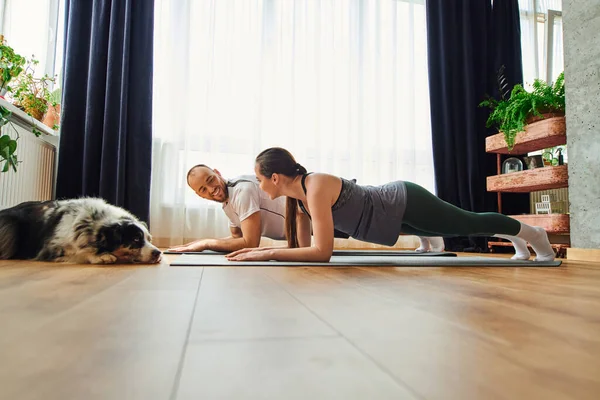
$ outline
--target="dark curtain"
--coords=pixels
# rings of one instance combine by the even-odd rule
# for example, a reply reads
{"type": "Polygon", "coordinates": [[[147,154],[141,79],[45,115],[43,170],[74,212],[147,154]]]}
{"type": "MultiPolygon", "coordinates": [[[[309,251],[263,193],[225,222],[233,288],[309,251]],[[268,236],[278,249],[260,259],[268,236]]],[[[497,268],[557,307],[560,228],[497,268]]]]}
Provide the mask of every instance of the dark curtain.
{"type": "Polygon", "coordinates": [[[144,221],[149,222],[149,212],[151,165],[153,42],[154,0],[67,0],[65,6],[65,34],[63,88],[60,143],[57,176],[57,198],[69,198],[83,196],[99,196],[113,204],[124,207],[144,221]]]}
{"type": "MultiPolygon", "coordinates": [[[[435,176],[438,197],[463,209],[476,212],[496,211],[496,195],[486,191],[486,176],[495,174],[496,156],[485,153],[485,138],[490,131],[485,127],[488,111],[478,106],[495,88],[492,74],[491,23],[492,9],[490,1],[426,0],[428,46],[428,60],[431,120],[435,176]]],[[[451,251],[487,251],[486,238],[467,237],[445,238],[447,249],[451,251]]]]}
{"type": "MultiPolygon", "coordinates": [[[[498,76],[502,77],[502,85],[506,85],[502,91],[505,95],[510,96],[510,92],[515,84],[523,84],[520,17],[518,0],[494,0],[492,14],[494,63],[493,70],[495,82],[494,90],[490,95],[499,100],[502,96],[498,76]]],[[[510,215],[529,213],[529,193],[502,193],[502,213],[510,215]]],[[[501,155],[501,162],[512,156],[510,155],[501,155]]]]}
{"type": "MultiPolygon", "coordinates": [[[[485,128],[489,110],[478,106],[489,95],[499,98],[498,73],[502,65],[509,92],[516,83],[522,83],[522,67],[518,0],[494,0],[493,9],[491,1],[428,0],[426,4],[432,134],[436,187],[440,198],[466,210],[478,212],[498,211],[497,195],[486,190],[486,176],[497,174],[496,155],[485,153],[485,137],[497,133],[497,128],[485,128]]],[[[447,249],[453,251],[487,252],[487,238],[475,237],[458,237],[445,239],[447,249]]],[[[528,194],[502,194],[502,213],[514,214],[529,212],[528,194]]]]}

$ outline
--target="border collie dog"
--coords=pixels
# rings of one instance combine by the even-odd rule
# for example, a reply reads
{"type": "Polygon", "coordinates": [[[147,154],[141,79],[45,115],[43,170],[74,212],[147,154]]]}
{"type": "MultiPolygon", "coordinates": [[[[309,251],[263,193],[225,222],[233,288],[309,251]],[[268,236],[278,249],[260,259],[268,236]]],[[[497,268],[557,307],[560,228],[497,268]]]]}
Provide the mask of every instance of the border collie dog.
{"type": "Polygon", "coordinates": [[[41,261],[102,264],[127,263],[159,263],[162,252],[151,243],[151,238],[146,225],[129,212],[119,207],[110,204],[99,198],[80,198],[63,200],[26,202],[0,211],[0,259],[27,259],[41,261]]]}

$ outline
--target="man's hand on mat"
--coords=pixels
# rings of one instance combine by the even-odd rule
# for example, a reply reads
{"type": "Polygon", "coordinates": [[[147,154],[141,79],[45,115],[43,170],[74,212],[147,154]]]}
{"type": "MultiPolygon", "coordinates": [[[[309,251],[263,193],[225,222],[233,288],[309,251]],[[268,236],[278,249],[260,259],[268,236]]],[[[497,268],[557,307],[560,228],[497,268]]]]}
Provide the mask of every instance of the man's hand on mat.
{"type": "Polygon", "coordinates": [[[273,249],[275,247],[266,247],[262,248],[246,248],[230,253],[225,256],[228,260],[233,261],[264,261],[270,259],[270,254],[269,250],[273,249]]]}
{"type": "Polygon", "coordinates": [[[183,245],[170,248],[166,251],[179,252],[189,252],[193,251],[196,252],[200,252],[206,250],[205,240],[201,239],[193,242],[188,243],[183,245]]]}

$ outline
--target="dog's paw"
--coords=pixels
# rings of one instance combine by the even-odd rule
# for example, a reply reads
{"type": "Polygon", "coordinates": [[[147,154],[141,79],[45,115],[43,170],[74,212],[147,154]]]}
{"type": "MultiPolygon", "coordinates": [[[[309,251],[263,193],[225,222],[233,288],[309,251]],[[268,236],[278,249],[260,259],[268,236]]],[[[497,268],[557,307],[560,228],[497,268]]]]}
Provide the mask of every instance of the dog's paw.
{"type": "Polygon", "coordinates": [[[117,259],[118,258],[114,255],[110,253],[105,253],[98,255],[90,256],[88,260],[91,264],[112,264],[116,263],[117,259]]]}

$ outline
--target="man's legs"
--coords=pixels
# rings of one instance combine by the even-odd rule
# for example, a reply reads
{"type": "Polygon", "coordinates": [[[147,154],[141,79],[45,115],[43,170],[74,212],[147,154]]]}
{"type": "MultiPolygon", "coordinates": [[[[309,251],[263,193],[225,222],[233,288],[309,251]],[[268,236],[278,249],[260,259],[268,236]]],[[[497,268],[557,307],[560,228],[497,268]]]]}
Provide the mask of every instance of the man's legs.
{"type": "Polygon", "coordinates": [[[431,251],[436,252],[442,252],[445,248],[445,244],[443,238],[436,233],[426,232],[418,230],[409,225],[403,223],[401,229],[401,234],[412,235],[417,236],[420,242],[419,247],[414,251],[421,252],[427,252],[431,251]]]}
{"type": "Polygon", "coordinates": [[[438,252],[442,252],[445,248],[445,244],[443,238],[439,236],[434,236],[428,237],[422,236],[418,236],[420,242],[420,246],[414,251],[421,252],[431,252],[429,251],[438,252]]]}

